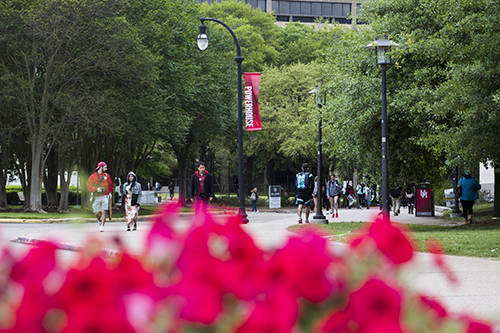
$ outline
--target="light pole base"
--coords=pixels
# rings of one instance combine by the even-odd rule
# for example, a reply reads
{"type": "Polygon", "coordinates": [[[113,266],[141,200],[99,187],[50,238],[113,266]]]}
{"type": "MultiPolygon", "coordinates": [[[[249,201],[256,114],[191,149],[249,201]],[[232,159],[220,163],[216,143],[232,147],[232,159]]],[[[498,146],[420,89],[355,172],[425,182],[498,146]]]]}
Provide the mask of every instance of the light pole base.
{"type": "Polygon", "coordinates": [[[320,215],[320,216],[315,215],[314,217],[313,215],[313,221],[314,223],[325,224],[329,224],[329,223],[325,216],[320,215]]]}

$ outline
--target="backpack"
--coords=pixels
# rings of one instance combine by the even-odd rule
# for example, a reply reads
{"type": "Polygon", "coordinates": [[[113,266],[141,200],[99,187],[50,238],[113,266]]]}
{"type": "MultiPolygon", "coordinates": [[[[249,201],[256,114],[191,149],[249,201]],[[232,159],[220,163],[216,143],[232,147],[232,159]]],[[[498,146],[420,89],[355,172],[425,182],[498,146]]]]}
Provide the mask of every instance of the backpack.
{"type": "Polygon", "coordinates": [[[256,201],[257,200],[256,193],[255,192],[251,194],[251,199],[252,201],[256,201]]]}
{"type": "Polygon", "coordinates": [[[296,186],[298,191],[307,191],[309,188],[309,174],[306,172],[300,172],[296,177],[296,186]]]}

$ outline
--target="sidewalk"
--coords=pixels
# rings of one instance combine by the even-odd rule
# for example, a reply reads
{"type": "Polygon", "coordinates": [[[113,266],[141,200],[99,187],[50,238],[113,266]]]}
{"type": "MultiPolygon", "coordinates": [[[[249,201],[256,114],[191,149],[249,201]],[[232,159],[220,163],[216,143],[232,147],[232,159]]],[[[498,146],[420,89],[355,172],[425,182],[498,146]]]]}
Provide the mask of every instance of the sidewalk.
{"type": "MultiPolygon", "coordinates": [[[[414,258],[405,270],[402,276],[409,287],[435,298],[444,304],[450,312],[457,314],[464,313],[472,314],[480,318],[490,320],[495,323],[500,323],[500,261],[466,257],[446,256],[446,262],[456,274],[460,283],[456,285],[451,285],[443,273],[434,264],[430,254],[416,252],[414,258]]],[[[272,248],[283,245],[289,236],[295,235],[285,230],[288,226],[297,224],[297,215],[295,211],[290,214],[273,214],[277,216],[269,223],[271,213],[249,214],[250,223],[244,226],[245,230],[253,236],[259,246],[266,248],[272,248]]],[[[415,217],[402,210],[400,215],[396,217],[391,215],[391,221],[408,224],[447,225],[451,226],[461,224],[460,218],[457,222],[444,220],[441,214],[436,213],[436,217],[415,217]]],[[[329,215],[325,215],[330,223],[373,220],[374,216],[379,213],[378,209],[363,210],[355,209],[340,209],[338,218],[333,218],[329,215]]],[[[345,244],[332,242],[332,250],[341,251],[345,244]]]]}
{"type": "MultiPolygon", "coordinates": [[[[444,275],[433,263],[429,254],[415,253],[415,259],[404,270],[402,276],[410,288],[420,291],[439,300],[453,313],[467,312],[483,319],[488,319],[500,324],[500,261],[464,257],[446,256],[446,261],[459,278],[459,284],[455,286],[450,284],[444,275]]],[[[151,226],[151,222],[145,221],[148,217],[141,217],[138,232],[127,232],[123,221],[113,219],[112,223],[106,223],[106,232],[98,233],[97,223],[93,219],[87,223],[48,222],[42,223],[5,223],[0,226],[0,238],[4,246],[9,244],[15,252],[20,254],[29,250],[29,246],[11,241],[23,236],[39,239],[58,239],[69,244],[82,245],[90,238],[97,238],[102,241],[104,247],[111,250],[117,247],[113,240],[118,236],[130,251],[140,253],[145,245],[145,238],[151,226]]],[[[248,218],[250,223],[242,226],[254,239],[261,248],[272,249],[282,246],[293,233],[286,230],[288,226],[297,224],[296,209],[282,209],[276,214],[276,210],[262,211],[256,215],[247,210],[248,218]]],[[[329,223],[371,221],[379,213],[378,209],[363,210],[353,209],[340,209],[338,219],[326,214],[329,223]]],[[[417,217],[407,214],[407,210],[403,210],[398,217],[390,216],[393,222],[412,224],[426,224],[451,225],[460,224],[460,218],[458,222],[445,220],[438,214],[434,217],[417,217]]],[[[57,255],[64,265],[71,265],[77,257],[76,252],[62,251],[57,255]]],[[[189,228],[192,214],[183,214],[178,228],[189,228]]],[[[347,245],[331,242],[332,251],[340,251],[347,245]]],[[[220,216],[236,213],[237,208],[221,212],[220,216]]]]}

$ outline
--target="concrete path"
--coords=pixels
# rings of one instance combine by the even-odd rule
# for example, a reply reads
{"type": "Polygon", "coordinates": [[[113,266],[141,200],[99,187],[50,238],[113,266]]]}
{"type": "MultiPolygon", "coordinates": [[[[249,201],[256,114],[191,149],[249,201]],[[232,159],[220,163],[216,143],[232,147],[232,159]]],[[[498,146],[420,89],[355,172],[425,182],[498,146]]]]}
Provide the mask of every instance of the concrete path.
{"type": "MultiPolygon", "coordinates": [[[[455,286],[450,284],[444,275],[432,262],[430,254],[417,253],[412,263],[405,268],[402,277],[410,287],[437,298],[453,313],[467,312],[481,318],[500,323],[500,261],[464,257],[446,256],[447,262],[459,277],[459,284],[455,286]]],[[[54,239],[81,246],[90,238],[99,238],[106,248],[116,248],[112,239],[118,235],[132,252],[139,252],[145,247],[145,237],[151,226],[151,222],[140,222],[138,232],[125,232],[125,222],[112,222],[106,224],[106,231],[100,234],[96,223],[64,224],[46,224],[2,223],[0,227],[0,241],[2,246],[9,245],[14,253],[22,256],[31,246],[9,242],[22,235],[44,239],[54,239]]],[[[271,249],[282,246],[291,234],[285,228],[298,223],[295,210],[281,210],[279,214],[271,211],[254,214],[248,212],[249,224],[242,226],[253,237],[258,245],[264,248],[271,249]]],[[[372,220],[379,211],[375,209],[366,210],[350,209],[341,209],[338,218],[327,217],[330,223],[372,220]]],[[[410,224],[429,224],[450,225],[457,224],[442,219],[439,215],[435,217],[416,217],[403,211],[399,217],[391,217],[391,221],[410,224]]],[[[63,266],[70,266],[77,259],[77,254],[70,251],[58,251],[58,259],[63,266]]],[[[189,227],[190,217],[185,216],[180,221],[180,228],[189,227]]],[[[341,250],[345,245],[332,242],[332,249],[341,250]]],[[[234,213],[228,210],[228,214],[234,213]]]]}

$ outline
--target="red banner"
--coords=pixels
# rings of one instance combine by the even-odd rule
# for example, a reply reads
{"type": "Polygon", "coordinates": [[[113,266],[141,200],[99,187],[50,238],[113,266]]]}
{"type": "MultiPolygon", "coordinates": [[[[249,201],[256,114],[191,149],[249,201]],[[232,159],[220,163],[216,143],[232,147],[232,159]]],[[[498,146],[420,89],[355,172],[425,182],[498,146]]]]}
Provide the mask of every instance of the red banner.
{"type": "Polygon", "coordinates": [[[262,130],[260,116],[259,112],[258,99],[260,80],[260,73],[245,73],[245,115],[246,131],[255,131],[262,130]]]}

